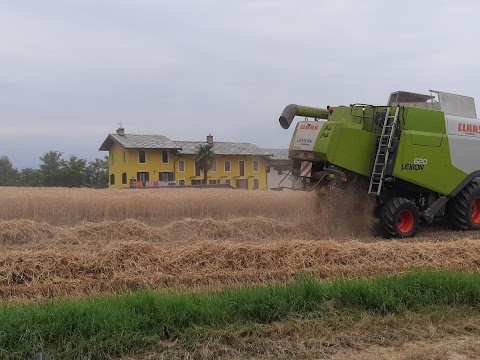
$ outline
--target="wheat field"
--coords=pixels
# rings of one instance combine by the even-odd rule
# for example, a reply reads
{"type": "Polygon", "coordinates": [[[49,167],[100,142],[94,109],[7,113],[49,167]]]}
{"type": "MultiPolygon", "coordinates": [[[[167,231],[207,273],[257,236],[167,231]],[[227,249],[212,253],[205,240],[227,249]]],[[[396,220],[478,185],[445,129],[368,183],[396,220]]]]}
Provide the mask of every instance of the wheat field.
{"type": "Polygon", "coordinates": [[[3,248],[0,254],[0,293],[4,301],[28,301],[32,299],[56,297],[83,297],[101,293],[114,293],[148,287],[167,292],[187,292],[202,289],[214,290],[225,286],[289,280],[302,271],[322,279],[349,278],[399,273],[414,269],[453,269],[461,271],[477,271],[480,267],[480,232],[454,232],[442,224],[423,229],[415,239],[388,241],[371,235],[375,221],[371,216],[371,201],[364,196],[347,192],[319,194],[300,192],[275,192],[221,189],[96,190],[86,189],[0,188],[2,203],[0,214],[0,243],[3,248]]]}
{"type": "Polygon", "coordinates": [[[296,220],[312,214],[314,194],[302,192],[284,192],[252,191],[229,189],[197,189],[193,188],[177,189],[164,188],[158,189],[78,189],[56,188],[26,188],[0,187],[0,197],[2,205],[0,209],[0,220],[25,219],[59,225],[73,225],[85,222],[98,222],[108,220],[136,219],[151,224],[162,224],[186,218],[221,218],[260,216],[296,220]]]}

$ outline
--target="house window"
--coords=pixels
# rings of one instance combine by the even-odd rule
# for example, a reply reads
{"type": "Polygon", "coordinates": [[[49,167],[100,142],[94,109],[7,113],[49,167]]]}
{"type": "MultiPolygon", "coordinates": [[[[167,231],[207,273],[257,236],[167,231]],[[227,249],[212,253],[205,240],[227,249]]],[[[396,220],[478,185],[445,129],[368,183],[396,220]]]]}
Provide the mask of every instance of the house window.
{"type": "Polygon", "coordinates": [[[126,163],[126,151],[123,151],[123,163],[126,163]]]}
{"type": "Polygon", "coordinates": [[[143,181],[141,182],[149,181],[149,172],[137,172],[137,177],[138,181],[143,181]]]}
{"type": "Polygon", "coordinates": [[[169,162],[169,155],[167,150],[162,150],[162,163],[164,163],[165,164],[169,162]]]}
{"type": "Polygon", "coordinates": [[[230,172],[231,170],[231,162],[229,161],[225,161],[224,164],[224,171],[226,172],[230,172]]]}
{"type": "Polygon", "coordinates": [[[114,153],[112,152],[110,152],[110,159],[112,166],[114,163],[114,153]]]}
{"type": "Polygon", "coordinates": [[[185,180],[183,179],[179,179],[178,184],[180,186],[185,186],[185,180]]]}
{"type": "Polygon", "coordinates": [[[115,176],[116,175],[112,174],[110,176],[110,185],[115,185],[115,176]]]}
{"type": "Polygon", "coordinates": [[[124,172],[122,174],[122,184],[125,184],[123,185],[127,184],[127,174],[128,173],[124,172]]]}
{"type": "Polygon", "coordinates": [[[245,161],[241,160],[240,162],[239,160],[239,174],[241,177],[245,176],[245,161]]]}
{"type": "Polygon", "coordinates": [[[215,172],[217,172],[217,162],[218,161],[214,160],[211,165],[210,171],[215,172]]]}
{"type": "Polygon", "coordinates": [[[259,189],[260,187],[260,180],[258,179],[253,179],[253,189],[259,189]]]}
{"type": "Polygon", "coordinates": [[[195,176],[200,176],[201,174],[201,169],[199,165],[198,166],[197,162],[195,162],[195,176]]]}
{"type": "Polygon", "coordinates": [[[231,185],[231,179],[226,178],[225,180],[225,184],[230,185],[231,185]]]}
{"type": "Polygon", "coordinates": [[[210,179],[208,183],[211,184],[219,184],[219,180],[215,179],[210,179]]]}
{"type": "Polygon", "coordinates": [[[259,162],[256,160],[254,160],[252,166],[253,166],[253,170],[254,172],[258,172],[259,170],[259,162]]]}
{"type": "Polygon", "coordinates": [[[174,176],[173,172],[160,172],[159,175],[159,181],[164,182],[169,182],[174,180],[174,176]]]}
{"type": "Polygon", "coordinates": [[[179,160],[178,165],[178,171],[180,172],[184,172],[185,170],[185,161],[183,160],[179,160]]]}
{"type": "Polygon", "coordinates": [[[200,185],[202,184],[202,180],[198,179],[192,179],[191,182],[191,184],[195,186],[196,185],[200,185]]]}
{"type": "Polygon", "coordinates": [[[138,154],[139,156],[139,163],[143,164],[146,163],[146,155],[145,151],[141,150],[140,149],[138,154]]]}

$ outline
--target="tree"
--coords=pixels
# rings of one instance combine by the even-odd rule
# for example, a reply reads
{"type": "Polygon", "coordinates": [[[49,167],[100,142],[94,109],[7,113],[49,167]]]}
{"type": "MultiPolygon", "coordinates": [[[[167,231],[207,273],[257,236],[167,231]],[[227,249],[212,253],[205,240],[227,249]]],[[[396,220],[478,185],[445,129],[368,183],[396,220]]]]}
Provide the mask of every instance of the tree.
{"type": "Polygon", "coordinates": [[[62,158],[63,154],[62,152],[51,150],[40,157],[41,162],[39,169],[25,168],[20,171],[15,170],[7,157],[0,157],[0,185],[13,185],[35,187],[45,186],[48,187],[82,187],[87,186],[94,187],[107,187],[109,178],[108,155],[103,159],[96,159],[87,164],[87,160],[72,155],[66,160],[62,158]]]}
{"type": "Polygon", "coordinates": [[[94,161],[90,161],[86,169],[86,182],[88,186],[100,187],[104,187],[108,186],[109,180],[109,161],[108,156],[105,156],[104,159],[95,159],[94,161]]]}
{"type": "Polygon", "coordinates": [[[68,161],[65,162],[63,168],[60,169],[60,177],[58,183],[59,186],[68,187],[83,187],[86,183],[86,165],[87,161],[84,159],[79,159],[76,155],[71,155],[68,161]]]}
{"type": "Polygon", "coordinates": [[[197,155],[195,159],[196,165],[203,173],[204,177],[202,183],[207,185],[208,171],[211,169],[214,159],[213,144],[201,144],[196,147],[197,149],[197,155]]]}
{"type": "Polygon", "coordinates": [[[18,170],[14,168],[8,157],[4,156],[0,156],[0,186],[10,186],[15,185],[16,182],[18,177],[18,170]]]}
{"type": "Polygon", "coordinates": [[[44,178],[40,170],[38,170],[30,168],[23,168],[19,173],[17,185],[19,186],[34,187],[38,187],[42,186],[44,178]]]}
{"type": "Polygon", "coordinates": [[[62,152],[56,151],[51,150],[43,155],[40,159],[43,162],[40,165],[40,170],[43,177],[42,186],[62,186],[58,183],[61,176],[61,172],[65,166],[66,162],[62,158],[62,152]]]}

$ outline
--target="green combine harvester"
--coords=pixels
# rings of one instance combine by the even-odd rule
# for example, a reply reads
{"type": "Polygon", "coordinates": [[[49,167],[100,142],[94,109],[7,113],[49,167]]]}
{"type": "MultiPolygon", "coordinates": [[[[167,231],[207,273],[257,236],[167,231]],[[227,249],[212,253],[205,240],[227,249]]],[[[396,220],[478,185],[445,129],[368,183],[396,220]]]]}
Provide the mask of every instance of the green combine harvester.
{"type": "Polygon", "coordinates": [[[477,117],[474,98],[431,90],[429,95],[400,91],[392,93],[386,106],[377,106],[365,104],[355,104],[323,109],[291,104],[285,108],[279,120],[281,126],[285,129],[289,128],[295,116],[305,117],[305,121],[298,122],[290,144],[289,157],[295,162],[290,176],[306,190],[313,190],[323,186],[355,184],[359,190],[376,197],[376,207],[374,213],[380,220],[380,225],[386,236],[403,238],[412,237],[417,233],[421,222],[431,223],[435,219],[445,217],[456,229],[471,230],[480,230],[480,121],[477,117]]]}

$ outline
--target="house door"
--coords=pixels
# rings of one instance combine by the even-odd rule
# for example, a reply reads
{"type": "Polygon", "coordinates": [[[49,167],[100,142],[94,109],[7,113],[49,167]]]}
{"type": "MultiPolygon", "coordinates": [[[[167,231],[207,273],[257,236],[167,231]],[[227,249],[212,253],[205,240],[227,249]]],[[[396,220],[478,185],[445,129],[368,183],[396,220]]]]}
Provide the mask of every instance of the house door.
{"type": "Polygon", "coordinates": [[[236,188],[241,189],[248,189],[248,179],[237,179],[236,182],[236,188]]]}
{"type": "Polygon", "coordinates": [[[239,160],[239,174],[241,177],[245,176],[245,161],[241,160],[240,162],[239,160]]]}
{"type": "Polygon", "coordinates": [[[168,185],[170,182],[174,181],[174,173],[172,172],[159,172],[159,181],[161,186],[163,186],[168,185]]]}
{"type": "Polygon", "coordinates": [[[140,181],[144,182],[149,181],[149,172],[137,172],[137,180],[140,181]]]}

